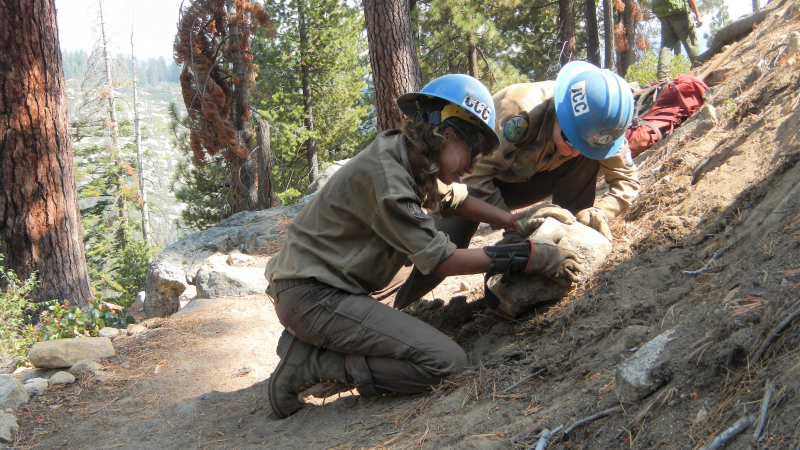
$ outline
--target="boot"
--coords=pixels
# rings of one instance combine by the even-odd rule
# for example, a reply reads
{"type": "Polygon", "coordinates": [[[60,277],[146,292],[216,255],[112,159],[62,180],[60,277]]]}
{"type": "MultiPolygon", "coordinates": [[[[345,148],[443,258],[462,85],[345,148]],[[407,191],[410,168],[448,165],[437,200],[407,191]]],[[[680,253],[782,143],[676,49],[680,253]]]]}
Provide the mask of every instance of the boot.
{"type": "MultiPolygon", "coordinates": [[[[316,398],[323,399],[339,393],[347,392],[352,390],[352,386],[350,384],[339,382],[329,382],[327,383],[322,383],[309,388],[304,395],[310,395],[316,398]]],[[[289,330],[284,329],[279,339],[276,351],[277,355],[281,358],[284,358],[287,349],[294,335],[289,330]]]]}
{"type": "Polygon", "coordinates": [[[284,353],[279,364],[268,381],[270,405],[277,416],[282,419],[288,417],[300,409],[301,403],[298,398],[299,393],[320,383],[327,382],[348,383],[345,367],[345,354],[312,346],[289,334],[288,345],[282,346],[281,341],[288,332],[285,330],[279,341],[278,351],[284,353]]]}

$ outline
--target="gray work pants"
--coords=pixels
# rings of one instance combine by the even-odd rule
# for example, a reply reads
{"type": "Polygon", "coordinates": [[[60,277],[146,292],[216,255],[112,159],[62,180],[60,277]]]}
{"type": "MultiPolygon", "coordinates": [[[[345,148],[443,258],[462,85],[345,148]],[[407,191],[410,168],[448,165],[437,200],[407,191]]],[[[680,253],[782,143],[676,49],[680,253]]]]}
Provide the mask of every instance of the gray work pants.
{"type": "Polygon", "coordinates": [[[442,333],[429,325],[377,301],[368,295],[355,295],[323,283],[314,282],[293,287],[279,293],[275,303],[275,309],[281,323],[303,341],[312,345],[344,353],[347,372],[361,395],[366,396],[390,393],[414,393],[424,391],[452,373],[460,371],[467,361],[465,353],[461,347],[442,333]]]}
{"type": "Polygon", "coordinates": [[[671,78],[669,68],[672,57],[673,50],[679,43],[683,43],[691,63],[691,67],[697,67],[696,60],[700,53],[694,24],[688,13],[659,18],[661,25],[661,46],[657,71],[658,81],[663,81],[671,78]]]}

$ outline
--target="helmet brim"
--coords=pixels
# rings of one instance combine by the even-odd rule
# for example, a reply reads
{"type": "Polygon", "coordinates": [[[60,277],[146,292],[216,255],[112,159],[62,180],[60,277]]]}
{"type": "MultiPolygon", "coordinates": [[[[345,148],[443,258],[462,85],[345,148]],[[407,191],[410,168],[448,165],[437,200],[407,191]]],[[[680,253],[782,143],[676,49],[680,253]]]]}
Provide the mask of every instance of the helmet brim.
{"type": "Polygon", "coordinates": [[[598,147],[593,147],[587,144],[579,133],[571,115],[571,104],[568,93],[571,80],[578,74],[586,71],[597,70],[597,67],[589,63],[581,61],[573,61],[563,66],[556,79],[556,84],[554,92],[554,104],[558,120],[562,130],[567,137],[571,145],[575,147],[580,153],[589,158],[597,160],[607,159],[615,155],[621,147],[624,140],[624,135],[604,146],[598,147]]]}

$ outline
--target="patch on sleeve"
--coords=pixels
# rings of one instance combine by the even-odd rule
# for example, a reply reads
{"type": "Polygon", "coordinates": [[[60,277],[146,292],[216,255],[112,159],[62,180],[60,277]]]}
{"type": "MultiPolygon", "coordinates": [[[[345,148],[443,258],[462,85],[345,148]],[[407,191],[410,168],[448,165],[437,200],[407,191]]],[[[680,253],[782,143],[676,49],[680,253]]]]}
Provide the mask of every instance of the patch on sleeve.
{"type": "Polygon", "coordinates": [[[630,168],[634,167],[634,163],[630,149],[628,148],[624,156],[623,157],[623,161],[626,168],[630,168]]]}
{"type": "Polygon", "coordinates": [[[528,119],[522,116],[512,116],[504,126],[503,135],[510,142],[516,142],[524,136],[528,128],[528,119]]]}
{"type": "Polygon", "coordinates": [[[410,214],[415,217],[419,219],[423,219],[427,217],[418,204],[413,202],[409,202],[408,205],[408,209],[410,214]]]}

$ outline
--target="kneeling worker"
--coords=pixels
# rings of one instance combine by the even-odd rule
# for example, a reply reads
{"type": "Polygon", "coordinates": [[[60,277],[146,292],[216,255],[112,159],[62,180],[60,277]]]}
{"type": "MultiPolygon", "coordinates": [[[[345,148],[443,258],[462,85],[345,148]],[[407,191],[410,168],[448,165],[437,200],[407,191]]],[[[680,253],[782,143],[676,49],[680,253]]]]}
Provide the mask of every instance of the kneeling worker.
{"type": "Polygon", "coordinates": [[[435,273],[441,276],[480,273],[489,270],[514,276],[522,272],[543,274],[564,285],[576,281],[582,269],[581,257],[550,242],[526,242],[511,246],[480,249],[458,249],[443,232],[436,230],[430,211],[439,211],[528,233],[541,219],[537,214],[516,215],[467,195],[466,186],[453,183],[473,170],[474,160],[492,152],[500,142],[493,128],[496,114],[491,94],[479,81],[465,75],[446,75],[431,82],[419,93],[406,94],[397,100],[402,110],[410,115],[399,129],[380,132],[375,141],[334,174],[318,194],[299,213],[288,228],[285,245],[267,264],[268,293],[274,300],[277,317],[286,328],[278,343],[280,362],[268,381],[270,406],[279,418],[286,418],[302,407],[297,394],[321,382],[332,381],[355,387],[361,396],[422,392],[467,364],[465,352],[454,342],[434,328],[367,295],[388,284],[407,259],[412,261],[422,273],[435,273]]]}
{"type": "MultiPolygon", "coordinates": [[[[500,137],[499,148],[479,161],[472,170],[460,179],[467,186],[470,194],[505,211],[526,207],[542,201],[552,195],[552,203],[567,210],[562,212],[561,221],[568,223],[576,216],[578,221],[595,229],[611,240],[612,236],[608,224],[628,208],[638,195],[640,187],[637,170],[633,162],[624,133],[632,121],[633,109],[632,91],[625,80],[613,73],[585,62],[576,61],[565,64],[555,81],[517,84],[503,89],[492,97],[499,114],[494,128],[500,137]],[[601,169],[609,188],[608,193],[595,199],[597,175],[601,169]]],[[[405,277],[400,273],[393,283],[402,284],[395,298],[394,308],[401,309],[416,301],[435,288],[444,279],[433,273],[425,275],[415,268],[405,277]]],[[[458,248],[467,248],[480,222],[458,216],[445,218],[436,222],[437,229],[445,232],[458,248]]],[[[497,244],[515,243],[523,239],[516,229],[505,227],[504,239],[497,244]]]]}

